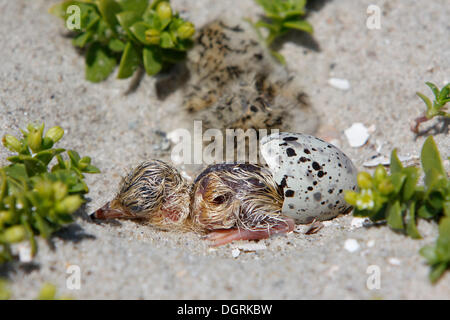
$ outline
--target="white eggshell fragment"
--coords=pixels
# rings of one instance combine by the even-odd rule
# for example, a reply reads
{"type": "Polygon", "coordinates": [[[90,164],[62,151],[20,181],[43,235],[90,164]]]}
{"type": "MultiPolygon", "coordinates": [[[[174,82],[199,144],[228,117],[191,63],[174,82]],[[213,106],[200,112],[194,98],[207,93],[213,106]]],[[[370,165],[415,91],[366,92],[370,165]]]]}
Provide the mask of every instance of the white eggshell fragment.
{"type": "Polygon", "coordinates": [[[328,80],[328,84],[335,88],[343,90],[347,90],[350,89],[350,83],[347,79],[331,78],[329,79],[328,80]]]}
{"type": "Polygon", "coordinates": [[[311,223],[314,219],[321,220],[328,220],[347,210],[350,206],[344,201],[344,190],[356,190],[357,186],[356,178],[357,170],[350,159],[336,147],[314,136],[296,133],[277,133],[262,138],[260,144],[261,154],[269,167],[277,184],[283,188],[284,200],[282,211],[285,215],[295,219],[297,223],[311,223]]]}
{"type": "Polygon", "coordinates": [[[344,131],[344,132],[351,147],[356,148],[363,146],[366,143],[370,136],[369,130],[361,123],[354,123],[353,125],[344,131]]]}

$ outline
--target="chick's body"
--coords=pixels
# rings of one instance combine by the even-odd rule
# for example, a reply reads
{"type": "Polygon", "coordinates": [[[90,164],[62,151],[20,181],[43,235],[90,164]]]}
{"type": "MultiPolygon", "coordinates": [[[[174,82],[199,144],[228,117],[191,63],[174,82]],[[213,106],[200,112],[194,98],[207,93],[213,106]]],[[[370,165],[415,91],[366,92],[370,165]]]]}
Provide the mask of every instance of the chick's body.
{"type": "Polygon", "coordinates": [[[245,24],[232,26],[220,20],[216,20],[200,28],[195,47],[188,54],[188,65],[190,76],[190,80],[185,88],[184,105],[190,116],[195,120],[202,120],[205,129],[213,128],[220,129],[278,129],[312,133],[316,130],[318,123],[318,117],[308,102],[305,94],[294,77],[282,66],[275,62],[268,51],[256,40],[257,36],[249,26],[245,24]]]}
{"type": "Polygon", "coordinates": [[[195,225],[214,232],[209,233],[207,238],[213,241],[216,246],[236,240],[245,240],[266,238],[275,233],[292,231],[294,225],[293,220],[282,215],[283,195],[268,170],[258,165],[246,164],[217,164],[208,167],[198,176],[194,183],[191,207],[192,220],[195,225]]]}

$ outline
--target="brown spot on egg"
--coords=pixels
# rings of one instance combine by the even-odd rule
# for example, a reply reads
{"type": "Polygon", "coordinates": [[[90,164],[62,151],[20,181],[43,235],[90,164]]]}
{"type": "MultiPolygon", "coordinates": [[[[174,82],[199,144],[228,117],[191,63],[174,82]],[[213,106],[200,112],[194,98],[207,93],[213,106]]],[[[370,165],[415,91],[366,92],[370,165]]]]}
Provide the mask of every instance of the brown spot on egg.
{"type": "Polygon", "coordinates": [[[285,197],[293,197],[295,193],[293,190],[291,190],[289,189],[285,191],[285,197]]]}
{"type": "Polygon", "coordinates": [[[297,155],[294,149],[292,148],[287,148],[286,153],[288,157],[296,156],[297,155]]]}
{"type": "Polygon", "coordinates": [[[312,164],[313,169],[317,171],[321,169],[321,167],[315,160],[312,164]]]}
{"type": "Polygon", "coordinates": [[[315,192],[313,196],[316,201],[320,201],[322,198],[322,194],[319,192],[315,192]]]}

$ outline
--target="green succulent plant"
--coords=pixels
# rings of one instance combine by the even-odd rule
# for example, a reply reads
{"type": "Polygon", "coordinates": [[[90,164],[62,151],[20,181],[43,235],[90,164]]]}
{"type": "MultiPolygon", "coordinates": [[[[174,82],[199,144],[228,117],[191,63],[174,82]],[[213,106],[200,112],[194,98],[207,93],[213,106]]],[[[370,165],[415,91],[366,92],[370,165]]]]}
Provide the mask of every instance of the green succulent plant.
{"type": "Polygon", "coordinates": [[[450,100],[450,83],[446,84],[441,90],[434,84],[430,82],[426,82],[426,84],[432,91],[435,97],[433,102],[425,95],[419,92],[416,93],[423,101],[426,105],[427,109],[425,114],[415,119],[415,123],[411,130],[417,134],[420,124],[429,120],[437,116],[441,116],[443,117],[450,118],[450,113],[446,109],[446,105],[450,100]]]}
{"type": "MultiPolygon", "coordinates": [[[[65,296],[63,295],[58,297],[56,294],[57,290],[55,286],[53,284],[49,283],[44,283],[37,297],[36,296],[36,300],[70,300],[74,299],[70,296],[65,296]]],[[[0,278],[0,300],[9,300],[11,297],[11,292],[9,288],[8,283],[6,280],[0,278]]]]}
{"type": "Polygon", "coordinates": [[[57,296],[57,289],[53,284],[49,283],[44,283],[36,299],[39,300],[72,300],[74,299],[70,296],[61,295],[63,296],[57,296]]]}
{"type": "Polygon", "coordinates": [[[9,289],[7,281],[1,278],[0,279],[0,300],[6,300],[10,299],[11,295],[10,289],[9,289]]]}
{"type": "MultiPolygon", "coordinates": [[[[263,36],[259,30],[262,28],[266,29],[267,33],[265,40],[266,45],[270,48],[274,40],[291,30],[300,30],[311,34],[313,32],[313,28],[310,23],[303,19],[306,13],[305,7],[307,0],[254,0],[265,10],[265,15],[255,23],[250,21],[257,31],[261,38],[263,36]]],[[[276,58],[283,64],[285,64],[285,59],[281,54],[273,50],[271,50],[272,55],[276,58]]]]}
{"type": "Polygon", "coordinates": [[[44,134],[44,124],[38,126],[30,124],[26,130],[21,130],[23,136],[20,140],[9,134],[5,135],[2,140],[4,146],[17,154],[7,158],[10,164],[0,168],[0,263],[11,260],[12,258],[10,244],[29,239],[33,255],[37,251],[35,234],[47,238],[62,226],[72,221],[72,215],[84,202],[84,196],[89,190],[84,180],[86,173],[100,173],[99,169],[92,165],[90,157],[80,157],[76,151],[53,147],[64,135],[63,129],[57,126],[50,129],[44,134]],[[66,159],[62,158],[65,152],[66,159]]]}
{"type": "Polygon", "coordinates": [[[430,280],[434,283],[439,279],[444,272],[450,268],[450,216],[447,215],[440,220],[439,227],[439,236],[435,243],[435,244],[426,246],[421,249],[420,253],[427,261],[431,268],[429,275],[430,280]]]}
{"type": "Polygon", "coordinates": [[[390,165],[391,172],[389,176],[384,167],[379,164],[372,176],[367,172],[359,172],[357,178],[360,191],[346,191],[345,200],[354,207],[354,216],[367,217],[374,221],[385,220],[392,229],[403,232],[415,239],[422,238],[417,228],[417,218],[433,219],[439,222],[440,235],[435,245],[421,249],[421,252],[432,266],[430,277],[431,281],[436,281],[439,277],[450,265],[450,180],[447,175],[439,152],[432,136],[429,136],[424,143],[421,152],[421,161],[424,174],[424,186],[418,185],[420,174],[420,169],[416,167],[404,167],[397,156],[396,150],[392,150],[390,165]]]}
{"type": "Polygon", "coordinates": [[[138,67],[143,66],[148,75],[153,75],[185,58],[187,50],[191,48],[193,44],[192,38],[195,32],[195,28],[193,24],[182,19],[178,13],[174,13],[169,1],[156,0],[151,3],[147,0],[81,0],[75,1],[69,0],[55,5],[48,11],[66,21],[66,26],[76,33],[72,44],[77,47],[86,49],[86,79],[92,82],[99,82],[105,80],[114,70],[119,64],[118,79],[131,77],[138,67]]]}

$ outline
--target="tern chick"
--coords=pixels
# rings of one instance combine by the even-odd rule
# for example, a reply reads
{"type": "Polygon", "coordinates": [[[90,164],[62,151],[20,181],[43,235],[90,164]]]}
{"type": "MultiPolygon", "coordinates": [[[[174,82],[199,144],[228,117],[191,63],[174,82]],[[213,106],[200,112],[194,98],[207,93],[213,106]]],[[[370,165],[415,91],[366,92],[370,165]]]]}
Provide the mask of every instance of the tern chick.
{"type": "Polygon", "coordinates": [[[274,234],[290,232],[294,227],[294,220],[282,215],[283,195],[282,191],[273,179],[271,173],[265,168],[259,165],[243,164],[218,164],[207,167],[196,179],[191,187],[175,168],[161,161],[154,160],[144,162],[130,172],[120,185],[119,191],[113,200],[107,203],[91,215],[94,219],[133,218],[145,219],[150,224],[160,229],[167,230],[190,230],[200,233],[208,233],[206,239],[211,240],[213,245],[217,246],[225,244],[235,240],[251,240],[267,238],[274,234]]]}

